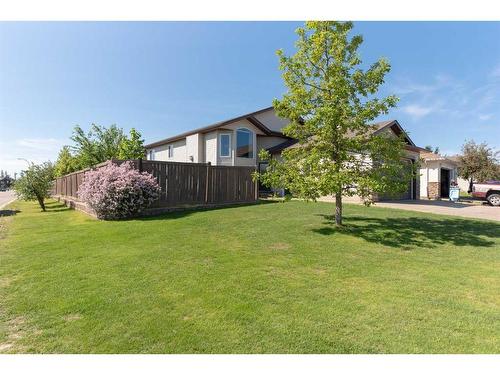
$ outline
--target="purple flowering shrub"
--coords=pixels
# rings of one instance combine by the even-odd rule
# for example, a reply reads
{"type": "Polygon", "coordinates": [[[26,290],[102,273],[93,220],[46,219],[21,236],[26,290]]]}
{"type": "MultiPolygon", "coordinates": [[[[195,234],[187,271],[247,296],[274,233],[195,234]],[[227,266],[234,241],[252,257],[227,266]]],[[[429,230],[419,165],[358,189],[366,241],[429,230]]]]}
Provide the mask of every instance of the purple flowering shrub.
{"type": "Polygon", "coordinates": [[[160,188],[155,178],[150,174],[146,172],[140,172],[134,168],[131,162],[125,162],[119,166],[112,164],[87,172],[84,177],[83,181],[79,188],[78,194],[79,198],[88,204],[95,212],[98,218],[103,219],[116,219],[129,217],[140,212],[151,205],[159,196],[160,192],[160,188]]]}

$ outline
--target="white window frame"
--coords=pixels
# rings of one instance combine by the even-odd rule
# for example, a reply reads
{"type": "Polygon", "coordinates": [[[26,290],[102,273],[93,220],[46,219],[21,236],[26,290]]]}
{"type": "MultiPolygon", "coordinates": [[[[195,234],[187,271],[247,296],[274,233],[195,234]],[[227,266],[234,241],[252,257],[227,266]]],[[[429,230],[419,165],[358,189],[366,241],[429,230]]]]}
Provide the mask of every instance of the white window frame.
{"type": "Polygon", "coordinates": [[[154,161],[155,159],[155,150],[153,149],[151,150],[149,150],[149,160],[154,161]]]}
{"type": "Polygon", "coordinates": [[[174,149],[173,145],[168,145],[167,148],[167,156],[169,159],[174,157],[174,149]]]}
{"type": "Polygon", "coordinates": [[[219,145],[219,151],[218,153],[220,158],[231,158],[232,150],[232,134],[230,133],[220,133],[218,139],[219,137],[218,147],[219,145]],[[223,136],[227,136],[229,140],[229,146],[228,153],[227,155],[223,155],[222,152],[222,138],[223,136]]]}
{"type": "Polygon", "coordinates": [[[250,129],[245,127],[241,127],[237,129],[236,128],[235,140],[236,138],[235,145],[235,157],[243,159],[255,159],[256,155],[256,148],[255,150],[256,144],[255,133],[250,129]],[[237,154],[238,146],[237,141],[238,143],[238,131],[242,131],[249,133],[252,146],[252,157],[246,157],[238,156],[237,154]]]}

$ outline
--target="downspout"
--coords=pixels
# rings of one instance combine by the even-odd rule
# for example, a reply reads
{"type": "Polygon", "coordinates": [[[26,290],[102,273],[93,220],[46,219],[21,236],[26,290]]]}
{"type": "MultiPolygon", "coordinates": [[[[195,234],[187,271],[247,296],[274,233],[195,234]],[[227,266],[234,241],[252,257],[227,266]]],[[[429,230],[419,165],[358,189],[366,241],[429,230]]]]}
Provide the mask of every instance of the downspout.
{"type": "Polygon", "coordinates": [[[431,199],[429,197],[429,168],[427,162],[428,161],[425,161],[426,171],[426,191],[427,199],[431,199]]]}

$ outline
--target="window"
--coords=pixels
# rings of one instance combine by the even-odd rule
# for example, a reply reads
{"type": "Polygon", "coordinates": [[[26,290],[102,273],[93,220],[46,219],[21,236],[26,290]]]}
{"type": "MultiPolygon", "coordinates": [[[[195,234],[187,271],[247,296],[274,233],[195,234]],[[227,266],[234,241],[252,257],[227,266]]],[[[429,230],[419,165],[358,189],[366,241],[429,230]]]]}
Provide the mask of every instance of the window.
{"type": "Polygon", "coordinates": [[[230,134],[221,134],[220,137],[220,143],[219,147],[220,151],[219,153],[221,157],[230,157],[231,155],[231,139],[230,134]]]}
{"type": "Polygon", "coordinates": [[[168,158],[172,158],[173,156],[173,145],[169,145],[168,144],[167,149],[168,158]]]}
{"type": "Polygon", "coordinates": [[[150,150],[148,153],[148,160],[155,160],[155,150],[150,150]]]}
{"type": "Polygon", "coordinates": [[[253,158],[253,134],[250,130],[243,128],[237,130],[236,154],[237,157],[246,158],[253,158]]]}

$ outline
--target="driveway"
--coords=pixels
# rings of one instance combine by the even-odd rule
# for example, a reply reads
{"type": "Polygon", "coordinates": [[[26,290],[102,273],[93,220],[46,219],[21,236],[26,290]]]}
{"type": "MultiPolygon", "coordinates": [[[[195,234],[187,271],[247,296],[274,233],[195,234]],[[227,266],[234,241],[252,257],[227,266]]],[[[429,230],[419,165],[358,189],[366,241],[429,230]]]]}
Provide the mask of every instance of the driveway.
{"type": "Polygon", "coordinates": [[[430,213],[457,216],[468,218],[493,220],[500,221],[500,207],[494,207],[478,202],[469,202],[455,203],[448,201],[415,200],[417,201],[400,201],[378,202],[373,206],[378,207],[383,207],[430,213]]]}
{"type": "Polygon", "coordinates": [[[16,199],[16,195],[15,195],[14,191],[8,191],[4,192],[0,192],[0,209],[1,209],[5,206],[12,201],[16,199]]]}

